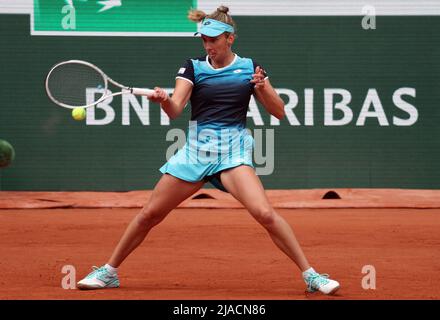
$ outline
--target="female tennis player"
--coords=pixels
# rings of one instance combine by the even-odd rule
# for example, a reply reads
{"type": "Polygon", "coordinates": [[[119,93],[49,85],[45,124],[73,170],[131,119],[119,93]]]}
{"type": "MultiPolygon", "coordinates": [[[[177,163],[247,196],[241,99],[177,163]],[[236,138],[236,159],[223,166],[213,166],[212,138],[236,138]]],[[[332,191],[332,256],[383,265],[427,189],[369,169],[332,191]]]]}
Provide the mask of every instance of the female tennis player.
{"type": "Polygon", "coordinates": [[[329,279],[327,274],[319,274],[310,266],[289,224],[271,207],[252,163],[253,138],[245,128],[247,110],[252,93],[269,113],[279,119],[284,117],[284,103],[273,88],[264,69],[252,59],[239,56],[231,50],[235,37],[235,24],[228,12],[228,7],[221,6],[210,15],[198,10],[189,11],[189,19],[201,23],[200,33],[206,53],[204,57],[187,60],[177,73],[175,88],[171,98],[162,88],[155,87],[155,93],[148,99],[159,104],[172,120],[180,115],[188,101],[191,101],[191,118],[188,137],[186,143],[160,170],[163,174],[155,187],[147,204],[131,222],[107,263],[100,268],[96,267],[87,277],[78,282],[78,289],[95,289],[120,287],[117,269],[130,253],[141,244],[151,229],[162,221],[179,204],[197,191],[208,181],[220,189],[231,193],[267,231],[275,244],[300,268],[308,292],[320,291],[325,294],[333,294],[339,287],[339,282],[329,279]]]}

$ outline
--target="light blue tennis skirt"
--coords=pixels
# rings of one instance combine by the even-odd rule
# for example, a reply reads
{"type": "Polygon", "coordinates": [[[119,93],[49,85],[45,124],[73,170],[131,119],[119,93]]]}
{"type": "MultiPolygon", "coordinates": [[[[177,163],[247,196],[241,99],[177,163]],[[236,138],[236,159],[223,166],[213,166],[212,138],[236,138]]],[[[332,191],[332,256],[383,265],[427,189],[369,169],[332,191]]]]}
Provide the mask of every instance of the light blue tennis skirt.
{"type": "Polygon", "coordinates": [[[180,179],[191,182],[197,182],[202,180],[211,182],[214,186],[223,191],[226,191],[219,179],[219,173],[224,170],[242,165],[247,165],[254,168],[252,159],[254,143],[254,139],[243,126],[220,125],[211,123],[202,125],[198,125],[194,122],[190,122],[190,124],[185,145],[162,166],[159,170],[163,173],[168,173],[180,179]]]}

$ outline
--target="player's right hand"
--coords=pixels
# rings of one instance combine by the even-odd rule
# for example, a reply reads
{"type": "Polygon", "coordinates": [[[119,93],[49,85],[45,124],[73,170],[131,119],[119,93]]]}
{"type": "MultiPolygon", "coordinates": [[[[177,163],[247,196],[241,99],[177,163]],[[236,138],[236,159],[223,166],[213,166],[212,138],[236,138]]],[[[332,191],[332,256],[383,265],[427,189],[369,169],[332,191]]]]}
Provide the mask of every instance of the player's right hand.
{"type": "Polygon", "coordinates": [[[169,96],[167,92],[163,89],[159,87],[155,87],[154,89],[154,93],[150,96],[148,96],[148,99],[153,102],[160,103],[161,103],[168,100],[169,98],[169,96]]]}

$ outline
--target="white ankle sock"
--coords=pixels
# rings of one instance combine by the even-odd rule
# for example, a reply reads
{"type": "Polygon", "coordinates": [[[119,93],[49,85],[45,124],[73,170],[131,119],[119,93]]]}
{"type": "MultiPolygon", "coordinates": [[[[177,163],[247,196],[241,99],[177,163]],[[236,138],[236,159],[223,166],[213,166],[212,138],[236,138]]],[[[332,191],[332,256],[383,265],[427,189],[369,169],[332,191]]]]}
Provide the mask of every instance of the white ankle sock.
{"type": "Polygon", "coordinates": [[[116,274],[118,269],[113,267],[108,264],[107,265],[106,263],[104,267],[106,268],[108,272],[112,274],[116,274]]]}
{"type": "Polygon", "coordinates": [[[304,278],[305,278],[307,274],[316,273],[316,272],[311,266],[310,268],[306,270],[302,273],[303,277],[304,278]]]}

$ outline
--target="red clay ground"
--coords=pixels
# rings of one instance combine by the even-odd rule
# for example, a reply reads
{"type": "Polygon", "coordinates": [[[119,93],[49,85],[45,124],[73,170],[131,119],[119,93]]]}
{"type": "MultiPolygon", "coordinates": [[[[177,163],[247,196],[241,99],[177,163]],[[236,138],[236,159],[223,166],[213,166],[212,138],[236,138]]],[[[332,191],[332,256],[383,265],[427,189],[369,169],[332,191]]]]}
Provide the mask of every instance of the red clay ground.
{"type": "Polygon", "coordinates": [[[331,274],[342,286],[337,296],[328,298],[318,294],[305,296],[303,283],[298,270],[274,245],[264,230],[242,209],[177,209],[161,224],[152,231],[147,239],[120,268],[121,288],[97,291],[64,290],[61,286],[63,265],[75,265],[78,279],[89,272],[91,266],[105,263],[126,226],[139,209],[29,209],[25,210],[0,210],[0,271],[0,299],[440,299],[440,209],[278,209],[279,213],[292,225],[310,261],[317,271],[331,274]],[[377,275],[376,290],[364,290],[361,285],[363,265],[374,265],[377,275]]]}

